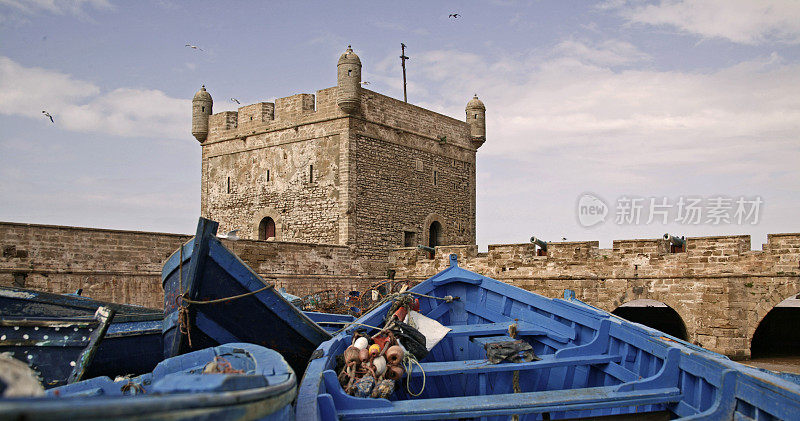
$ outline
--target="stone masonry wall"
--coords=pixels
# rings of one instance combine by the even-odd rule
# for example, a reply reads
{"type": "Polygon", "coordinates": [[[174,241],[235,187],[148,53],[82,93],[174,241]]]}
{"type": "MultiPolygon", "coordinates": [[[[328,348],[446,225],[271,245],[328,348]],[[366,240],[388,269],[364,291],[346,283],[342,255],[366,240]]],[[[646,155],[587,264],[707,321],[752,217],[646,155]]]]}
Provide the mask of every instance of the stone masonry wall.
{"type": "Polygon", "coordinates": [[[581,300],[610,312],[628,301],[647,298],[663,302],[675,310],[686,325],[689,340],[709,349],[737,358],[750,357],[750,342],[759,323],[776,304],[800,292],[800,234],[771,234],[761,251],[750,251],[750,236],[735,236],[688,238],[686,252],[671,253],[665,240],[634,240],[614,241],[612,249],[599,249],[597,242],[572,242],[548,243],[547,256],[536,256],[534,244],[489,245],[488,253],[477,253],[477,246],[439,246],[434,259],[427,259],[425,254],[411,248],[395,249],[390,256],[390,267],[395,270],[397,279],[422,280],[447,267],[447,255],[457,253],[462,267],[549,297],[561,297],[564,289],[573,289],[581,300]]]}
{"type": "MultiPolygon", "coordinates": [[[[68,293],[82,287],[84,296],[102,300],[161,308],[163,304],[163,290],[161,284],[161,269],[166,258],[192,236],[187,235],[0,222],[0,285],[20,287],[58,293],[68,293]]],[[[346,246],[244,240],[234,241],[222,240],[226,245],[262,276],[276,278],[276,285],[298,296],[323,289],[361,289],[383,278],[384,273],[358,262],[346,246]]]]}
{"type": "Polygon", "coordinates": [[[471,190],[473,163],[453,160],[439,155],[418,151],[398,144],[364,136],[357,136],[355,140],[356,150],[356,183],[358,190],[356,210],[360,224],[357,228],[360,249],[364,255],[385,258],[387,249],[403,245],[405,232],[413,232],[415,237],[414,246],[418,244],[428,245],[428,228],[435,219],[442,225],[441,244],[457,244],[474,242],[474,225],[470,223],[472,219],[471,190]],[[395,156],[409,156],[413,159],[398,160],[395,156]],[[377,182],[384,188],[378,189],[369,187],[377,182]]]}
{"type": "Polygon", "coordinates": [[[341,215],[345,212],[340,198],[346,188],[347,179],[342,155],[347,149],[346,122],[335,106],[334,89],[327,89],[314,95],[302,94],[276,100],[275,104],[263,103],[244,106],[235,113],[229,112],[212,115],[210,119],[210,135],[203,145],[201,212],[203,216],[220,222],[220,232],[238,229],[241,238],[259,239],[258,228],[262,218],[269,217],[276,222],[276,240],[337,244],[347,228],[341,215]]]}
{"type": "Polygon", "coordinates": [[[341,186],[339,174],[339,151],[341,139],[338,134],[286,144],[274,144],[268,147],[206,155],[204,166],[207,170],[204,175],[208,199],[202,211],[206,218],[221,221],[220,231],[239,229],[239,236],[243,238],[258,239],[258,226],[263,217],[271,217],[276,223],[276,240],[322,243],[337,243],[339,239],[339,193],[341,186]]]}
{"type": "Polygon", "coordinates": [[[181,243],[187,241],[192,236],[182,235],[44,225],[9,223],[3,221],[0,225],[0,285],[13,286],[59,293],[70,293],[82,287],[85,296],[97,299],[122,303],[137,304],[149,307],[163,307],[163,291],[160,280],[162,263],[181,243]]]}
{"type": "Polygon", "coordinates": [[[354,166],[356,230],[358,247],[362,255],[377,259],[386,259],[388,249],[404,245],[406,232],[413,233],[413,245],[421,244],[428,245],[429,226],[436,220],[442,225],[440,244],[475,244],[475,150],[471,143],[467,123],[408,104],[367,90],[361,93],[361,114],[351,122],[350,131],[351,147],[351,162],[354,166]]]}

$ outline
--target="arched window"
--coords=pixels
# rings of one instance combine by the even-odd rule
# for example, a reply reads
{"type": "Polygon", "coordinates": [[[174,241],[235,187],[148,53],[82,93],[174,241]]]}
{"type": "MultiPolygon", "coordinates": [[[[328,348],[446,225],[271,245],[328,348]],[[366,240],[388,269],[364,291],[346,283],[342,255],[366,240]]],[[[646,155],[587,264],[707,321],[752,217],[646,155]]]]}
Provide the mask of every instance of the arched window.
{"type": "Polygon", "coordinates": [[[259,235],[259,240],[267,240],[275,237],[276,232],[275,228],[276,228],[274,220],[270,217],[266,217],[261,220],[259,227],[258,231],[259,235]]]}
{"type": "Polygon", "coordinates": [[[435,247],[441,244],[441,233],[442,229],[441,225],[437,220],[431,223],[429,230],[429,247],[435,247]]]}

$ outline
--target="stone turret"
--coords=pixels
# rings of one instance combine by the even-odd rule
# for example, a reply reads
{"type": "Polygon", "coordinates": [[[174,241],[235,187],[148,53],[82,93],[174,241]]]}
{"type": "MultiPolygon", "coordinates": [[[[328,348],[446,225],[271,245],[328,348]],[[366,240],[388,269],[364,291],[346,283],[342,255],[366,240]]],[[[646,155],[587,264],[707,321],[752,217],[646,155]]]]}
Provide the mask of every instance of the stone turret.
{"type": "Polygon", "coordinates": [[[347,51],[341,55],[338,61],[337,68],[337,105],[345,112],[349,114],[354,112],[358,109],[359,101],[359,92],[361,80],[361,63],[359,57],[355,54],[349,45],[347,51]]]}
{"type": "Polygon", "coordinates": [[[466,110],[466,121],[469,125],[470,129],[470,138],[477,149],[485,142],[486,138],[485,106],[482,101],[478,100],[477,94],[467,103],[466,110]]]}
{"type": "Polygon", "coordinates": [[[211,96],[206,90],[204,84],[199,91],[194,96],[192,103],[192,133],[197,140],[202,143],[206,140],[209,130],[209,117],[212,113],[213,100],[211,96]]]}

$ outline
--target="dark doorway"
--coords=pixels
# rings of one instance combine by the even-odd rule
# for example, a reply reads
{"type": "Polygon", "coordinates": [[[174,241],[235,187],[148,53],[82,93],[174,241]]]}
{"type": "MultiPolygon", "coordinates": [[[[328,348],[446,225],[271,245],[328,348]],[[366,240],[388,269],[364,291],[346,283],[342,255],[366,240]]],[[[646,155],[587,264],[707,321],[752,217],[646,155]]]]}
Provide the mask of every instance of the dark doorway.
{"type": "Polygon", "coordinates": [[[259,240],[267,240],[275,237],[275,224],[274,220],[270,217],[266,217],[261,220],[259,227],[259,240]]]}
{"type": "Polygon", "coordinates": [[[760,322],[753,336],[751,343],[751,358],[776,357],[800,356],[800,331],[797,327],[800,323],[800,299],[792,297],[775,306],[760,322]]]}
{"type": "Polygon", "coordinates": [[[429,247],[435,247],[441,245],[441,225],[438,221],[434,221],[430,226],[429,231],[429,247]]]}
{"type": "Polygon", "coordinates": [[[624,304],[616,309],[612,313],[629,321],[642,324],[649,327],[659,330],[672,336],[684,340],[688,340],[685,324],[678,313],[670,307],[658,301],[647,299],[639,299],[624,304]]]}

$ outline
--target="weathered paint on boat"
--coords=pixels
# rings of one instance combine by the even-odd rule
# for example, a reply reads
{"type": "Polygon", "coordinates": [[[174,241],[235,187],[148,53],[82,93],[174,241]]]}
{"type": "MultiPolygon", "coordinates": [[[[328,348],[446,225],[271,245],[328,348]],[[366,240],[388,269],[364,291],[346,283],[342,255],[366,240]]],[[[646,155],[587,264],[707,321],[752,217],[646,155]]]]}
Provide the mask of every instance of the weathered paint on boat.
{"type": "MultiPolygon", "coordinates": [[[[91,333],[98,327],[97,321],[83,318],[61,318],[57,319],[4,317],[0,322],[0,352],[8,352],[15,358],[27,363],[40,374],[44,387],[50,387],[65,384],[82,351],[89,345],[91,333]]],[[[151,320],[111,323],[106,334],[100,342],[91,364],[85,368],[87,377],[102,375],[113,376],[120,375],[141,374],[152,370],[155,365],[163,359],[163,343],[161,333],[162,320],[160,316],[151,320]]]]}
{"type": "MultiPolygon", "coordinates": [[[[421,362],[422,369],[414,368],[407,386],[405,376],[388,399],[358,398],[345,394],[336,377],[335,360],[351,342],[354,327],[349,328],[322,344],[307,369],[298,392],[296,417],[303,420],[398,419],[507,419],[514,414],[525,420],[558,419],[609,416],[636,419],[644,417],[723,420],[738,419],[796,419],[800,413],[800,386],[775,376],[742,365],[716,354],[644,326],[625,321],[574,299],[550,299],[457,267],[456,255],[451,255],[450,267],[413,288],[414,292],[437,297],[454,296],[459,299],[449,302],[419,296],[420,312],[452,329],[421,362]],[[509,339],[506,332],[511,323],[517,325],[517,337],[529,343],[541,360],[533,362],[489,364],[482,343],[509,339]],[[423,393],[416,399],[407,392],[406,386],[423,393]],[[513,385],[514,372],[519,373],[517,392],[513,385]]],[[[356,321],[365,325],[380,326],[390,303],[385,303],[356,321]]]]}
{"type": "Polygon", "coordinates": [[[282,297],[271,284],[267,283],[232,252],[224,246],[216,236],[218,226],[216,222],[200,218],[195,237],[172,255],[165,264],[161,275],[165,292],[164,345],[164,356],[170,357],[194,350],[231,342],[246,342],[262,345],[280,352],[297,372],[303,372],[311,355],[319,344],[331,338],[330,334],[282,297]],[[196,304],[183,301],[182,296],[194,301],[222,300],[213,304],[196,304]]]}
{"type": "Polygon", "coordinates": [[[114,303],[97,300],[72,294],[57,294],[21,288],[2,286],[0,290],[0,316],[31,317],[45,317],[49,318],[68,317],[84,317],[91,318],[94,314],[98,307],[106,307],[115,311],[118,319],[125,316],[145,315],[143,316],[163,315],[163,310],[148,308],[140,306],[114,303]]]}
{"type": "Polygon", "coordinates": [[[292,369],[277,352],[252,344],[233,343],[186,354],[163,361],[152,372],[138,377],[114,381],[107,377],[100,377],[48,390],[45,397],[0,399],[0,418],[33,420],[44,419],[84,420],[89,419],[140,419],[163,420],[197,419],[230,420],[285,420],[293,418],[291,403],[296,395],[296,377],[292,369]],[[229,369],[222,372],[204,373],[204,368],[211,362],[230,365],[229,369]]]}
{"type": "Polygon", "coordinates": [[[99,301],[84,297],[54,294],[12,287],[0,287],[0,352],[9,352],[13,357],[25,362],[38,372],[46,388],[65,384],[81,353],[89,345],[91,334],[99,326],[93,315],[99,307],[113,308],[116,312],[89,365],[84,368],[86,377],[128,375],[137,375],[151,371],[163,358],[163,342],[161,332],[163,314],[162,310],[99,301]]]}

